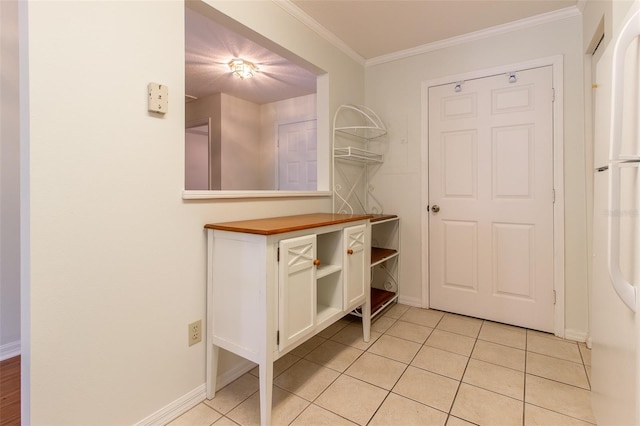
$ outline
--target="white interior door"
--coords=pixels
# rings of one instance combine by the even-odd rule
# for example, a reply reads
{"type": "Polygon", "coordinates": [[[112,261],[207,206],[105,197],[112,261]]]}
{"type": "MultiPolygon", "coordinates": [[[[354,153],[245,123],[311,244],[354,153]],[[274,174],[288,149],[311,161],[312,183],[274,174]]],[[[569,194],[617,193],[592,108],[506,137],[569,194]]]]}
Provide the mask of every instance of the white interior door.
{"type": "Polygon", "coordinates": [[[306,121],[279,125],[278,134],[278,178],[280,190],[316,190],[317,186],[317,150],[316,146],[317,132],[316,130],[317,126],[315,119],[306,121]]]}
{"type": "Polygon", "coordinates": [[[517,72],[514,78],[504,74],[463,82],[429,88],[429,234],[430,306],[434,308],[550,332],[554,332],[553,229],[553,183],[552,68],[548,66],[517,72]]]}

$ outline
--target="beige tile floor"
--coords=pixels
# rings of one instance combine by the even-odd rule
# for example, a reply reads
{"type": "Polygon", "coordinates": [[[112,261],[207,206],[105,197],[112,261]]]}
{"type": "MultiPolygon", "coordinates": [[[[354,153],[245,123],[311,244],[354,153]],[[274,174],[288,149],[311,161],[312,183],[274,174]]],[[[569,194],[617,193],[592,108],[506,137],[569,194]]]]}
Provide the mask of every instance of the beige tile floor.
{"type": "MultiPolygon", "coordinates": [[[[557,338],[548,334],[438,311],[395,305],[373,322],[370,343],[363,343],[359,318],[348,316],[278,360],[274,368],[273,410],[272,425],[399,425],[582,425],[595,424],[590,405],[590,350],[583,344],[557,338]]],[[[214,399],[206,400],[173,421],[170,425],[259,425],[259,388],[256,368],[219,391],[214,399]]]]}

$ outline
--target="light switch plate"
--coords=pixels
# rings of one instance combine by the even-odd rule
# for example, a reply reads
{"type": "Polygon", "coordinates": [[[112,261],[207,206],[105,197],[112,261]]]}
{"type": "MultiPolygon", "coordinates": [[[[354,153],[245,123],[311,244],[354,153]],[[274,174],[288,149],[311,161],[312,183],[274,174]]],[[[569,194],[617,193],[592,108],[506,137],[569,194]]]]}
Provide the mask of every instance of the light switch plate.
{"type": "Polygon", "coordinates": [[[148,109],[150,112],[154,112],[163,114],[168,112],[168,86],[155,83],[148,83],[148,109]]]}

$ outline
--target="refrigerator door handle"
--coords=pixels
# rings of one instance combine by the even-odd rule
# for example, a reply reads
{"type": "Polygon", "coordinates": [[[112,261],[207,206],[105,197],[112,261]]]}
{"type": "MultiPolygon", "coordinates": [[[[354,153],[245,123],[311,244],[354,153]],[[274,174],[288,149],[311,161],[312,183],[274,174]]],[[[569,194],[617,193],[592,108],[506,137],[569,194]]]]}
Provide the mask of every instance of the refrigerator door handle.
{"type": "Polygon", "coordinates": [[[610,158],[613,162],[610,167],[609,196],[609,210],[608,214],[609,232],[608,262],[609,272],[614,289],[622,300],[632,311],[636,313],[637,288],[625,279],[620,267],[620,166],[615,162],[620,160],[622,132],[622,117],[624,86],[624,76],[625,68],[624,63],[628,46],[640,33],[640,10],[637,10],[623,27],[614,46],[613,55],[611,122],[610,145],[610,158]]]}
{"type": "Polygon", "coordinates": [[[612,87],[611,123],[610,138],[610,160],[615,161],[620,160],[621,148],[622,131],[624,83],[625,61],[627,49],[633,40],[640,35],[640,10],[637,10],[623,27],[613,49],[613,53],[612,87]]]}
{"type": "MultiPolygon", "coordinates": [[[[610,168],[609,202],[608,223],[609,244],[608,257],[608,266],[610,278],[615,291],[628,308],[635,313],[636,311],[637,287],[625,279],[620,266],[620,218],[621,214],[620,205],[620,168],[624,166],[629,167],[630,164],[613,163],[610,168]]],[[[635,163],[635,165],[640,165],[640,163],[635,163]]]]}

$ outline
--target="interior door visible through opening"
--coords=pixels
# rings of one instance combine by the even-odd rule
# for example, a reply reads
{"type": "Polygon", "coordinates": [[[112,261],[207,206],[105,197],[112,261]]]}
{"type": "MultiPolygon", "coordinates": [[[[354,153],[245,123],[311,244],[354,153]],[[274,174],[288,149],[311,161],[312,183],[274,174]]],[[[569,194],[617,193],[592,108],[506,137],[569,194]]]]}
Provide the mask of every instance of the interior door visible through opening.
{"type": "Polygon", "coordinates": [[[317,131],[316,119],[299,122],[279,125],[278,132],[278,190],[317,190],[317,151],[316,147],[317,131]]]}

